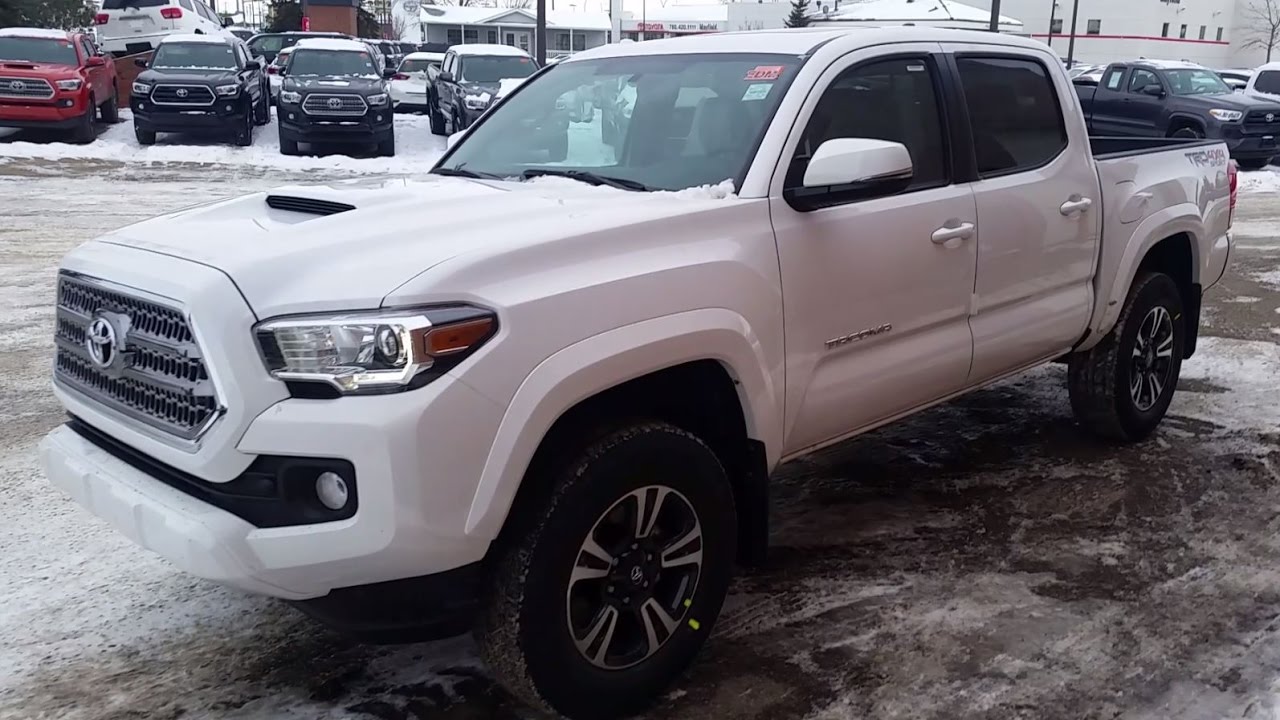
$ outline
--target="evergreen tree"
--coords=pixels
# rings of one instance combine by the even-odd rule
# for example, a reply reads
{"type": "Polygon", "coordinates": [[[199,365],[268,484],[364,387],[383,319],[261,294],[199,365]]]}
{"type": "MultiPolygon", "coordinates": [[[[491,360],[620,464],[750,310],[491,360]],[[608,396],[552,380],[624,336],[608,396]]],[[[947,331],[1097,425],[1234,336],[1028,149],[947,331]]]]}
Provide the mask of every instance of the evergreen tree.
{"type": "Polygon", "coordinates": [[[383,30],[381,24],[373,13],[361,6],[357,11],[357,33],[359,37],[366,38],[383,38],[383,30]]]}
{"type": "Polygon", "coordinates": [[[809,0],[792,0],[791,11],[785,22],[786,27],[793,28],[808,27],[811,21],[808,16],[809,4],[809,0]]]}
{"type": "Polygon", "coordinates": [[[73,30],[91,27],[97,7],[89,0],[0,0],[0,27],[9,26],[21,26],[73,30]]]}
{"type": "Polygon", "coordinates": [[[302,29],[302,14],[301,5],[298,0],[270,0],[266,18],[266,31],[271,32],[297,31],[302,29]]]}

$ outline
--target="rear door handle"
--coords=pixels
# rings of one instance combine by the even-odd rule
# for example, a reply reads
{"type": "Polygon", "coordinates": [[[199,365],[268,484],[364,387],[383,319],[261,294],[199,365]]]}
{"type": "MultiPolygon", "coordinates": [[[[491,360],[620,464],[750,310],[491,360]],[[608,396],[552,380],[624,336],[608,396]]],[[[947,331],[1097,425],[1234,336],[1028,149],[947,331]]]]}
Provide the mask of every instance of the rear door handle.
{"type": "Polygon", "coordinates": [[[1060,207],[1060,213],[1065,216],[1070,216],[1076,213],[1083,213],[1091,208],[1093,201],[1089,198],[1077,196],[1073,196],[1073,198],[1063,203],[1060,207]]]}
{"type": "MultiPolygon", "coordinates": [[[[952,241],[966,240],[971,238],[975,229],[975,225],[967,222],[962,222],[953,227],[944,227],[938,229],[932,233],[931,239],[934,244],[941,245],[946,245],[952,241]]],[[[954,244],[947,246],[952,248],[954,244]]]]}

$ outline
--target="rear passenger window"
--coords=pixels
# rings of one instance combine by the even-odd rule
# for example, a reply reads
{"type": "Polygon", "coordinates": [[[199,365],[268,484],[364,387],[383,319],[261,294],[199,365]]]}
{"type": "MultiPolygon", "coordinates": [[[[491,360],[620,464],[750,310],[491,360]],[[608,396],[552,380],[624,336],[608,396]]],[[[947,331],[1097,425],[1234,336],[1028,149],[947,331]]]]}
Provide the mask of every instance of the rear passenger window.
{"type": "Polygon", "coordinates": [[[865,198],[852,187],[802,188],[809,160],[820,145],[827,140],[843,138],[868,138],[900,143],[908,149],[913,163],[913,177],[907,192],[946,185],[950,178],[947,148],[935,85],[935,71],[931,60],[923,58],[902,58],[875,62],[849,69],[834,80],[819,100],[790,165],[785,184],[797,197],[808,198],[830,194],[830,205],[865,198]]]}
{"type": "Polygon", "coordinates": [[[1109,90],[1116,91],[1120,90],[1125,68],[1116,68],[1109,72],[1105,81],[1105,85],[1109,90]]]}
{"type": "Polygon", "coordinates": [[[958,57],[957,61],[974,138],[974,145],[979,174],[984,178],[1030,170],[1043,166],[1059,155],[1067,146],[1067,135],[1056,91],[1045,67],[1037,60],[991,57],[958,57]]]}
{"type": "Polygon", "coordinates": [[[1254,90],[1258,92],[1269,94],[1280,94],[1280,71],[1264,71],[1259,73],[1254,84],[1254,90]]]}

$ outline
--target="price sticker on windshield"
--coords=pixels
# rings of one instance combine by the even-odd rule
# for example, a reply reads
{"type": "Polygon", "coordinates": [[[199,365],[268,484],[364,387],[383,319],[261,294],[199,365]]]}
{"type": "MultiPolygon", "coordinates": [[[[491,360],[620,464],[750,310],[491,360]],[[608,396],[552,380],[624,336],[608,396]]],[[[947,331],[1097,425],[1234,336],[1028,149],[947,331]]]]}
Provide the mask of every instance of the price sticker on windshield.
{"type": "Polygon", "coordinates": [[[757,66],[748,72],[743,80],[749,81],[774,80],[778,79],[784,70],[784,66],[757,66]]]}

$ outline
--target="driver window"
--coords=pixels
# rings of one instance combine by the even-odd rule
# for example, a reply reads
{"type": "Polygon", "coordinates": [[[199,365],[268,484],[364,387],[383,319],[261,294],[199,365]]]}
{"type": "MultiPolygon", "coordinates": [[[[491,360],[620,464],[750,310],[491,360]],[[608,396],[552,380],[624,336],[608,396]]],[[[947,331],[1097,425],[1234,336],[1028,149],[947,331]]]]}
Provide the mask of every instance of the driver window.
{"type": "Polygon", "coordinates": [[[1147,70],[1141,69],[1134,69],[1131,78],[1129,88],[1129,93],[1141,93],[1146,86],[1153,84],[1159,84],[1159,81],[1155,74],[1147,70]]]}
{"type": "Polygon", "coordinates": [[[950,170],[935,82],[936,71],[930,58],[898,58],[869,63],[846,70],[826,89],[815,108],[791,162],[785,183],[786,187],[800,197],[831,195],[834,202],[846,202],[866,196],[840,198],[841,194],[848,195],[853,187],[803,188],[803,178],[810,158],[823,142],[834,139],[851,138],[876,139],[900,143],[908,149],[913,163],[913,177],[908,192],[949,184],[950,170]]]}

